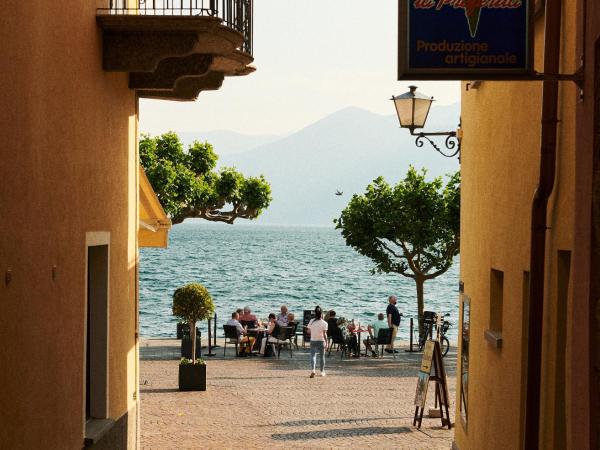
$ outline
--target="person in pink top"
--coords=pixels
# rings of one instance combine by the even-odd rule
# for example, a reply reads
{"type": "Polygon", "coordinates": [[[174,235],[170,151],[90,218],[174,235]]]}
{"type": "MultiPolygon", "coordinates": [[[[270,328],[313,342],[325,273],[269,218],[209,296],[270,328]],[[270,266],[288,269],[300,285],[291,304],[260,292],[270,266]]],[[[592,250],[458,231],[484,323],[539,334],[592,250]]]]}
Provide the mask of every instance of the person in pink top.
{"type": "Polygon", "coordinates": [[[256,326],[258,322],[257,317],[253,314],[251,312],[250,308],[247,306],[243,308],[243,314],[241,314],[239,318],[240,322],[253,322],[255,326],[256,326]]]}
{"type": "Polygon", "coordinates": [[[311,369],[310,378],[314,378],[315,374],[317,359],[317,355],[319,357],[321,376],[325,376],[325,353],[327,346],[328,336],[327,338],[328,323],[322,319],[322,310],[318,305],[315,309],[315,318],[311,320],[307,326],[308,332],[310,335],[310,339],[311,369]]]}

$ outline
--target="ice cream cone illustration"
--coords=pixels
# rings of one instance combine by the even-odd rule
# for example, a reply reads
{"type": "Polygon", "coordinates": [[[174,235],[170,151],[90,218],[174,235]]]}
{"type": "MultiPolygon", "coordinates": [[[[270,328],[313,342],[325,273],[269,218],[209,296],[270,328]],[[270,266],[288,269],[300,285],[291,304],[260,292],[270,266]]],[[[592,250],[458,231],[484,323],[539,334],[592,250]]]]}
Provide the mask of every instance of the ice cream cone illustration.
{"type": "Polygon", "coordinates": [[[465,13],[468,23],[471,37],[474,38],[477,32],[482,6],[482,0],[464,0],[465,9],[465,13]]]}

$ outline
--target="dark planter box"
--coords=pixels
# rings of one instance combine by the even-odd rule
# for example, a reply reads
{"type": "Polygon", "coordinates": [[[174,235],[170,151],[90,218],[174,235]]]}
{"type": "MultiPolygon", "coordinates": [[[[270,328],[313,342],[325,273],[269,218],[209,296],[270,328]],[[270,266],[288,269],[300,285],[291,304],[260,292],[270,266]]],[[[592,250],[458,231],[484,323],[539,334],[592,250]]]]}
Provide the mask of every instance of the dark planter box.
{"type": "MultiPolygon", "coordinates": [[[[185,335],[189,335],[189,324],[183,323],[177,323],[177,339],[182,339],[185,335]]],[[[197,328],[196,326],[197,333],[198,335],[199,331],[198,326],[197,328]]]]}
{"type": "Polygon", "coordinates": [[[206,391],[206,364],[198,365],[179,365],[179,391],[206,391]]]}
{"type": "MultiPolygon", "coordinates": [[[[192,343],[191,338],[186,334],[181,341],[181,357],[191,359],[192,357],[192,343]]],[[[197,331],[196,340],[196,358],[201,357],[201,335],[199,331],[197,331]]]]}

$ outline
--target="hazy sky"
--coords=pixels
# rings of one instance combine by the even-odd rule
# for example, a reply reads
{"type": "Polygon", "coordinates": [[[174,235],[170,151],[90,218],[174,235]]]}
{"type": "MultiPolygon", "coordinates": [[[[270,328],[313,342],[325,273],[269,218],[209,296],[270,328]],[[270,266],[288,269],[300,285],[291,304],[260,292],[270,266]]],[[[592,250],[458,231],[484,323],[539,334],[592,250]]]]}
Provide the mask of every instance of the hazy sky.
{"type": "MultiPolygon", "coordinates": [[[[410,82],[397,82],[397,2],[392,0],[254,0],[254,52],[256,72],[244,77],[227,77],[219,90],[202,92],[196,102],[177,102],[150,100],[140,100],[140,129],[154,134],[169,130],[188,131],[230,130],[248,134],[286,134],[297,130],[331,113],[348,106],[356,106],[381,114],[393,114],[393,106],[389,99],[393,95],[405,92],[410,82]]],[[[423,92],[436,98],[439,105],[460,101],[459,82],[421,82],[416,83],[423,92]]]]}

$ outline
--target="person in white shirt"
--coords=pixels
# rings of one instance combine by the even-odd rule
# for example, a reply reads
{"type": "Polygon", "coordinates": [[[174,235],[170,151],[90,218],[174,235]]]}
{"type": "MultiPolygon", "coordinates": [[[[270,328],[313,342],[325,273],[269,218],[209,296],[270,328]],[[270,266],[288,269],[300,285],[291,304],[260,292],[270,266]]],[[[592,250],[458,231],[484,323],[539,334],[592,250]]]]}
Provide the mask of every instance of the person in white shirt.
{"type": "Polygon", "coordinates": [[[266,336],[262,340],[259,354],[264,355],[265,353],[267,343],[268,344],[283,344],[287,341],[282,341],[277,338],[273,335],[276,328],[280,325],[276,321],[276,317],[274,313],[270,313],[268,317],[269,321],[266,332],[266,336]]]}
{"type": "Polygon", "coordinates": [[[240,344],[240,351],[238,356],[243,356],[252,355],[252,347],[254,346],[255,338],[247,335],[247,330],[243,327],[239,321],[239,314],[236,312],[234,312],[231,319],[227,321],[226,325],[235,326],[237,330],[238,334],[238,340],[240,344]]]}
{"type": "Polygon", "coordinates": [[[286,305],[282,305],[280,309],[280,313],[277,317],[276,319],[277,323],[281,326],[288,326],[288,310],[286,305]]]}
{"type": "Polygon", "coordinates": [[[310,336],[311,369],[310,378],[314,378],[315,374],[317,359],[317,355],[319,357],[321,376],[325,376],[325,351],[327,347],[328,336],[327,338],[328,323],[322,319],[322,310],[318,305],[315,309],[315,318],[311,320],[307,326],[308,332],[310,336]]]}

